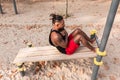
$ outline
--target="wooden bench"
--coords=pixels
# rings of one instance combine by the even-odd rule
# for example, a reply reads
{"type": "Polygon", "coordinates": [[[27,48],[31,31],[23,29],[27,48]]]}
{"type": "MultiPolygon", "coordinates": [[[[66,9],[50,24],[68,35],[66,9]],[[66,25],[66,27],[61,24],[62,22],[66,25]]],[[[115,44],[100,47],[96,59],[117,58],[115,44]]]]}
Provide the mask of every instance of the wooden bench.
{"type": "Polygon", "coordinates": [[[30,47],[26,48],[20,49],[13,63],[17,63],[30,62],[44,61],[59,60],[74,59],[80,58],[91,57],[95,57],[96,55],[97,54],[91,51],[86,47],[81,46],[81,47],[77,49],[77,50],[74,54],[70,55],[63,54],[58,51],[55,47],[49,46],[45,46],[43,47],[32,47],[28,48],[30,47]]]}
{"type": "Polygon", "coordinates": [[[24,64],[26,62],[35,62],[44,61],[59,60],[74,59],[80,58],[93,57],[97,56],[97,54],[91,51],[86,47],[80,46],[80,48],[78,48],[74,54],[70,55],[63,54],[58,51],[55,47],[49,46],[45,46],[43,47],[31,47],[20,49],[14,61],[12,62],[15,64],[17,64],[18,68],[19,73],[20,71],[21,76],[24,76],[25,75],[25,71],[24,64]]]}

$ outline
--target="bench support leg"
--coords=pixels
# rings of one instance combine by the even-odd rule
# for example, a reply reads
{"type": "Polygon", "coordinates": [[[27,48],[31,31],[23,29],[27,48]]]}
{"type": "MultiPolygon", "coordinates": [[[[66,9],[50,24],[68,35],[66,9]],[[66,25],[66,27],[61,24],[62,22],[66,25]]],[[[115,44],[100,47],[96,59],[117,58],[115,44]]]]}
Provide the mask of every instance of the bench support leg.
{"type": "Polygon", "coordinates": [[[13,3],[15,14],[18,14],[16,3],[16,2],[17,1],[13,0],[13,3]]]}
{"type": "Polygon", "coordinates": [[[2,15],[3,13],[2,6],[0,2],[0,11],[2,15]]]}
{"type": "Polygon", "coordinates": [[[26,75],[25,74],[24,67],[23,68],[24,63],[20,64],[17,64],[18,68],[18,70],[20,73],[22,77],[26,75]]]}

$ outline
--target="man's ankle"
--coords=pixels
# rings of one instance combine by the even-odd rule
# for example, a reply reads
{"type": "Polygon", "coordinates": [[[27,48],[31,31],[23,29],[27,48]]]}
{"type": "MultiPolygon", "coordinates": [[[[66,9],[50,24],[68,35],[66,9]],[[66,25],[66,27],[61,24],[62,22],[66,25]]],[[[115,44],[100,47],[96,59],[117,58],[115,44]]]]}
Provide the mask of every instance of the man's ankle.
{"type": "Polygon", "coordinates": [[[96,46],[92,51],[96,53],[96,48],[97,50],[96,46]]]}

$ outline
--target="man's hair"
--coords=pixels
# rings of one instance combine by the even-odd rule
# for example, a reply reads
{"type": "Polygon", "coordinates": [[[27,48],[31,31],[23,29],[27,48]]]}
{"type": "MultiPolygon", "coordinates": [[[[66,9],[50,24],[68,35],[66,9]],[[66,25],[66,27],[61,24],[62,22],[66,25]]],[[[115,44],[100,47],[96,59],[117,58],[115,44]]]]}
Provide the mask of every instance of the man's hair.
{"type": "Polygon", "coordinates": [[[50,19],[52,20],[52,24],[55,24],[55,22],[59,22],[64,19],[63,18],[61,15],[51,14],[50,15],[51,18],[50,19]]]}

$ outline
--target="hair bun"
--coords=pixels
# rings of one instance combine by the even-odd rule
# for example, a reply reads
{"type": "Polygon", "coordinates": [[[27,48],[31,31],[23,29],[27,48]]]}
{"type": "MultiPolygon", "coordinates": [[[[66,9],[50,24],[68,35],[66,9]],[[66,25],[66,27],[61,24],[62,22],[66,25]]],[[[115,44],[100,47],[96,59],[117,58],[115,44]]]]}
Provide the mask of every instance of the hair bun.
{"type": "Polygon", "coordinates": [[[50,13],[50,20],[55,19],[56,18],[56,14],[52,13],[51,15],[50,13]]]}

